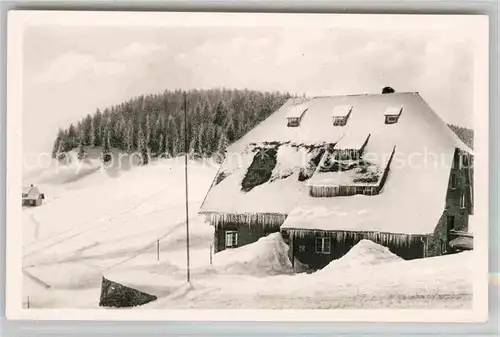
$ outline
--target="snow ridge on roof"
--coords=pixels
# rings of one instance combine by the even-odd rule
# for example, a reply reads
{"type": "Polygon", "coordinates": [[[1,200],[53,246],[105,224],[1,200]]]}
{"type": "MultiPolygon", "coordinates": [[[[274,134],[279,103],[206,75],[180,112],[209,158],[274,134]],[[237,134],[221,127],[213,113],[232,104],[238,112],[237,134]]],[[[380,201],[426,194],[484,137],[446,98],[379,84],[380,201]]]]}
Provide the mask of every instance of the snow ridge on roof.
{"type": "Polygon", "coordinates": [[[391,107],[387,108],[384,114],[386,116],[400,115],[403,109],[403,106],[398,106],[400,107],[391,107]]]}
{"type": "Polygon", "coordinates": [[[348,104],[344,105],[340,105],[334,107],[332,115],[334,117],[344,117],[346,116],[352,111],[353,107],[352,105],[348,104]]]}
{"type": "Polygon", "coordinates": [[[342,135],[335,145],[335,149],[359,149],[369,140],[370,134],[354,133],[348,133],[342,135]]]}
{"type": "Polygon", "coordinates": [[[307,109],[305,106],[301,105],[297,105],[290,108],[287,115],[287,118],[300,118],[304,114],[307,109]]]}

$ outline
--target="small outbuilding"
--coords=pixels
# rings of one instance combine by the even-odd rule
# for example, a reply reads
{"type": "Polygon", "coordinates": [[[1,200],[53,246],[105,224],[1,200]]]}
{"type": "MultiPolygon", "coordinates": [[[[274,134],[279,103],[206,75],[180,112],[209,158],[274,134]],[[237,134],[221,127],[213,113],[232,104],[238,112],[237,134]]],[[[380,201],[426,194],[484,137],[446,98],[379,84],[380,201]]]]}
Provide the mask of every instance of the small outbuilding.
{"type": "Polygon", "coordinates": [[[37,186],[33,186],[35,185],[31,185],[29,186],[24,186],[22,189],[22,206],[40,206],[45,198],[44,193],[41,193],[37,186]]]}

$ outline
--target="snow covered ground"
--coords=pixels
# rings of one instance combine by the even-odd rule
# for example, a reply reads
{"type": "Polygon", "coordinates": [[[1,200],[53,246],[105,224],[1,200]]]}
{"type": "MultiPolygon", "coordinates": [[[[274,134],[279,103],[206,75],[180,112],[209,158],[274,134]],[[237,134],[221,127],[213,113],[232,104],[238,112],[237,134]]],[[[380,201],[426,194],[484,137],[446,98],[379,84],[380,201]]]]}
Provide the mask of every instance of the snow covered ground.
{"type": "Polygon", "coordinates": [[[213,229],[196,214],[218,168],[191,160],[189,165],[191,284],[186,284],[185,214],[184,195],[184,169],[182,159],[165,159],[156,165],[101,172],[96,161],[91,160],[77,174],[71,166],[56,172],[51,169],[29,175],[29,182],[37,183],[48,198],[42,207],[23,209],[23,304],[32,308],[98,308],[102,276],[149,291],[160,298],[140,308],[295,308],[299,309],[322,308],[453,308],[470,307],[472,298],[472,257],[470,253],[410,261],[401,260],[382,247],[368,241],[362,241],[341,259],[333,262],[323,270],[313,273],[297,273],[287,256],[288,247],[279,234],[271,234],[254,244],[216,254],[210,265],[210,257],[213,229]]]}

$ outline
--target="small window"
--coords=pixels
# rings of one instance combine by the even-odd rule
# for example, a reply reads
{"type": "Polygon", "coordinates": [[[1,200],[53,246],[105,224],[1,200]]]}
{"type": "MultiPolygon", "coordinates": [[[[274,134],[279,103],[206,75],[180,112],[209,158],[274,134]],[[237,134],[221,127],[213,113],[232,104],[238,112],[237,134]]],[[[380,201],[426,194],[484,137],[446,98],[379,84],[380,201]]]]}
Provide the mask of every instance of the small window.
{"type": "Polygon", "coordinates": [[[447,226],[449,231],[455,230],[455,216],[451,215],[448,215],[447,220],[447,226]]]}
{"type": "Polygon", "coordinates": [[[307,109],[305,106],[301,105],[298,105],[291,107],[288,112],[287,119],[287,126],[290,127],[298,127],[307,109]]]}
{"type": "Polygon", "coordinates": [[[305,252],[306,250],[306,246],[304,245],[299,245],[298,247],[298,251],[301,252],[305,252]]]}
{"type": "Polygon", "coordinates": [[[404,107],[400,106],[398,107],[391,107],[387,108],[384,114],[385,116],[385,124],[393,124],[397,123],[400,116],[404,107]]]}
{"type": "Polygon", "coordinates": [[[336,126],[344,126],[346,125],[352,110],[352,105],[339,105],[334,108],[332,115],[333,125],[336,126]]]}
{"type": "Polygon", "coordinates": [[[366,195],[373,195],[374,193],[373,187],[365,187],[363,190],[363,194],[366,195]]]}
{"type": "Polygon", "coordinates": [[[336,126],[344,126],[346,125],[347,119],[346,117],[333,117],[333,125],[336,126]]]}
{"type": "Polygon", "coordinates": [[[394,124],[398,122],[399,116],[400,115],[387,115],[385,118],[385,124],[394,124]]]}
{"type": "Polygon", "coordinates": [[[450,188],[452,189],[456,189],[457,185],[457,180],[456,173],[454,172],[452,172],[450,176],[450,188]]]}
{"type": "Polygon", "coordinates": [[[237,247],[238,243],[238,232],[236,231],[227,231],[225,232],[226,240],[226,248],[233,248],[237,247]]]}
{"type": "Polygon", "coordinates": [[[328,237],[317,237],[315,247],[316,253],[325,254],[330,254],[330,238],[328,237]]]}
{"type": "Polygon", "coordinates": [[[287,126],[290,127],[298,127],[300,123],[300,118],[288,118],[288,121],[287,126]]]}
{"type": "Polygon", "coordinates": [[[466,208],[466,202],[465,193],[463,192],[460,199],[460,206],[462,209],[466,208]]]}

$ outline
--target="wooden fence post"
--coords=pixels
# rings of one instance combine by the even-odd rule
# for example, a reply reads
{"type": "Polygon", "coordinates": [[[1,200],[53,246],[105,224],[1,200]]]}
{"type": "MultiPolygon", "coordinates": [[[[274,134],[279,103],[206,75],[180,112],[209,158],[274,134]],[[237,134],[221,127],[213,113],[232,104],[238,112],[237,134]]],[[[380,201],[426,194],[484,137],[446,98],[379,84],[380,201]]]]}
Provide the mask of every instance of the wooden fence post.
{"type": "Polygon", "coordinates": [[[160,258],[159,257],[160,253],[159,240],[158,238],[157,243],[157,260],[158,262],[160,258]]]}

